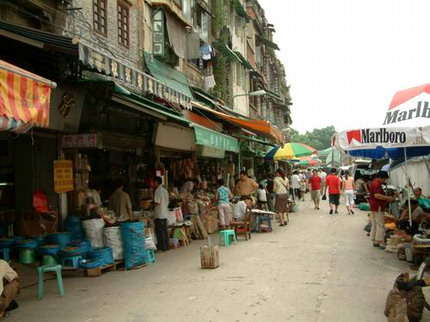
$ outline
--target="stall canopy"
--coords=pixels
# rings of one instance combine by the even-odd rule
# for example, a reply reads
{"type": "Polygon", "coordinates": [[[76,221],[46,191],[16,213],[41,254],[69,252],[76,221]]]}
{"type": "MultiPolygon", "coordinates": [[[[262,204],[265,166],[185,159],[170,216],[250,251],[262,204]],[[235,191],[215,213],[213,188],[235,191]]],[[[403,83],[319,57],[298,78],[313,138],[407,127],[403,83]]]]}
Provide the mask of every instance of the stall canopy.
{"type": "Polygon", "coordinates": [[[49,123],[49,113],[51,89],[56,87],[55,83],[4,61],[0,59],[0,129],[9,130],[20,127],[24,124],[34,125],[41,127],[48,127],[49,123]]]}
{"type": "Polygon", "coordinates": [[[145,52],[144,55],[145,59],[145,63],[150,73],[158,80],[164,83],[168,86],[185,95],[191,98],[193,97],[187,78],[184,74],[157,60],[152,54],[145,52]]]}
{"type": "Polygon", "coordinates": [[[426,155],[430,154],[430,126],[424,127],[380,128],[369,128],[344,131],[337,134],[334,140],[334,144],[351,155],[357,157],[366,157],[374,159],[380,159],[386,157],[397,160],[404,158],[405,154],[408,158],[418,156],[426,155]]]}
{"type": "Polygon", "coordinates": [[[395,94],[387,111],[384,122],[384,126],[390,127],[395,126],[399,127],[416,126],[425,126],[429,124],[430,120],[430,108],[429,104],[430,100],[430,84],[426,84],[400,91],[395,94]]]}
{"type": "Polygon", "coordinates": [[[196,144],[205,146],[221,150],[238,153],[240,150],[238,140],[234,138],[215,131],[209,129],[196,124],[191,125],[194,129],[196,144]]]}
{"type": "Polygon", "coordinates": [[[211,113],[219,118],[224,120],[234,125],[248,130],[260,135],[271,139],[278,143],[284,143],[284,137],[281,131],[275,127],[272,126],[269,121],[261,120],[256,120],[244,119],[237,117],[231,116],[227,114],[213,110],[213,109],[204,105],[194,101],[193,104],[196,107],[211,113]]]}

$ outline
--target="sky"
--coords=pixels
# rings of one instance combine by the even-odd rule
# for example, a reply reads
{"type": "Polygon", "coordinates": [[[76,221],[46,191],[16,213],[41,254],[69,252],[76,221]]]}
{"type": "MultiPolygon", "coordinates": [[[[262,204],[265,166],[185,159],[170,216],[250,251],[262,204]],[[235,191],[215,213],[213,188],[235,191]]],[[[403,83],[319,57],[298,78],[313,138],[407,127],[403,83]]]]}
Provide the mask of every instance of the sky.
{"type": "Polygon", "coordinates": [[[364,127],[376,127],[382,125],[386,112],[393,96],[399,90],[430,83],[430,18],[430,0],[259,0],[269,22],[275,25],[276,32],[273,38],[281,49],[277,54],[286,67],[287,83],[291,86],[293,127],[301,132],[332,125],[338,130],[353,129],[364,127]]]}

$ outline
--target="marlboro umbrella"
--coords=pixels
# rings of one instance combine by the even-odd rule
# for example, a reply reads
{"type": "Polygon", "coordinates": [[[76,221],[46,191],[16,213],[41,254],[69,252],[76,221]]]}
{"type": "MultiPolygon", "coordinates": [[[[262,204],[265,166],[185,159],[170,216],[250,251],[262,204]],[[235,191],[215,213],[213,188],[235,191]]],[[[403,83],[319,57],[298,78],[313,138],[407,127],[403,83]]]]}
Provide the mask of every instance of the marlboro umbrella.
{"type": "Polygon", "coordinates": [[[344,131],[336,134],[334,141],[336,146],[353,156],[360,157],[366,157],[374,159],[380,159],[386,157],[393,159],[403,159],[405,156],[410,157],[426,155],[430,154],[430,126],[425,127],[377,128],[369,128],[344,131]]]}
{"type": "Polygon", "coordinates": [[[265,159],[270,160],[276,160],[276,161],[296,159],[296,158],[305,156],[309,156],[317,152],[315,149],[305,144],[299,143],[287,143],[280,147],[275,147],[266,154],[265,159]]]}
{"type": "Polygon", "coordinates": [[[390,105],[385,117],[384,126],[389,127],[406,127],[425,126],[430,124],[430,108],[429,104],[430,100],[430,83],[397,92],[393,97],[390,105]]]}

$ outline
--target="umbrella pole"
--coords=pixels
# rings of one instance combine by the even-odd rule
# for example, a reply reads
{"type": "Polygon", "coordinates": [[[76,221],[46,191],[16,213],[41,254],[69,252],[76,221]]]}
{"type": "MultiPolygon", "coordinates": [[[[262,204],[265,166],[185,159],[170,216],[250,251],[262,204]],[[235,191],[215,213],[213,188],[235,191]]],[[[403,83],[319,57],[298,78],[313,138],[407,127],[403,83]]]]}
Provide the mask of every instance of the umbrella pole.
{"type": "Polygon", "coordinates": [[[406,178],[408,183],[407,188],[408,206],[409,220],[410,226],[412,229],[412,214],[411,207],[410,190],[409,180],[408,171],[408,161],[406,148],[404,148],[404,154],[406,170],[406,174],[407,178],[406,178]]]}

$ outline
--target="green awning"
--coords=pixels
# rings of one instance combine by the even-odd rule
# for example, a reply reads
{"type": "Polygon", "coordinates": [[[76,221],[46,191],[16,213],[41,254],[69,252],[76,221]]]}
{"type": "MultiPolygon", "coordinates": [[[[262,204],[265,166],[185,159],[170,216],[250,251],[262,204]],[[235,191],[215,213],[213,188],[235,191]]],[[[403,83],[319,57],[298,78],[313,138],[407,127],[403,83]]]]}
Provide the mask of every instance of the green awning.
{"type": "Polygon", "coordinates": [[[114,92],[118,98],[122,99],[126,102],[128,102],[135,105],[138,110],[142,109],[143,114],[145,109],[146,109],[166,117],[169,119],[182,123],[189,126],[191,123],[181,115],[175,111],[169,108],[138,95],[131,93],[125,95],[123,91],[120,87],[114,86],[114,92]]]}
{"type": "Polygon", "coordinates": [[[165,64],[158,60],[151,54],[147,52],[144,52],[145,64],[152,76],[169,87],[170,87],[184,95],[189,97],[192,99],[193,97],[188,81],[187,77],[182,73],[165,64]]]}
{"type": "Polygon", "coordinates": [[[254,70],[254,68],[249,62],[239,51],[235,51],[235,53],[240,59],[241,64],[246,68],[250,70],[254,70]]]}
{"type": "Polygon", "coordinates": [[[238,140],[232,137],[209,129],[198,125],[194,123],[192,125],[194,129],[195,135],[196,144],[231,152],[239,153],[240,149],[238,140]]]}
{"type": "Polygon", "coordinates": [[[220,51],[223,56],[227,58],[230,62],[233,61],[237,62],[242,64],[242,61],[238,55],[232,50],[228,47],[229,46],[218,41],[213,43],[214,48],[215,48],[220,51]]]}
{"type": "Polygon", "coordinates": [[[275,43],[265,38],[258,35],[257,34],[257,39],[266,46],[272,48],[276,50],[280,50],[279,46],[275,43]]]}
{"type": "Polygon", "coordinates": [[[239,0],[233,0],[233,6],[238,16],[239,16],[246,19],[247,23],[248,22],[250,18],[247,13],[245,9],[239,0]]]}

